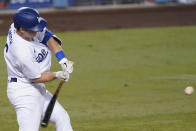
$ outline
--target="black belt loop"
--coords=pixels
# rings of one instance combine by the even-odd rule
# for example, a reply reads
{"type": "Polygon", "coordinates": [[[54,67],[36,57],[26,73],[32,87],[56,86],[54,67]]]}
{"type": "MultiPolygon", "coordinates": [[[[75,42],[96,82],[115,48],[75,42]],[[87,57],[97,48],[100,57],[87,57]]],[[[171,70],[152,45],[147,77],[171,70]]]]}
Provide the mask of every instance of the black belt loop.
{"type": "Polygon", "coordinates": [[[11,77],[10,82],[17,82],[17,78],[12,78],[11,77]]]}

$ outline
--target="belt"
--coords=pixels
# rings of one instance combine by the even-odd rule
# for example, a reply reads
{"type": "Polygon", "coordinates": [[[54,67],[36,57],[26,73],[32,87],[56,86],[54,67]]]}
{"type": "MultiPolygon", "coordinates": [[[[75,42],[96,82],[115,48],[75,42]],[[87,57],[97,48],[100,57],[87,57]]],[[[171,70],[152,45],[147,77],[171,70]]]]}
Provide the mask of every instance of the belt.
{"type": "Polygon", "coordinates": [[[15,78],[11,77],[9,82],[17,82],[17,78],[15,78]]]}

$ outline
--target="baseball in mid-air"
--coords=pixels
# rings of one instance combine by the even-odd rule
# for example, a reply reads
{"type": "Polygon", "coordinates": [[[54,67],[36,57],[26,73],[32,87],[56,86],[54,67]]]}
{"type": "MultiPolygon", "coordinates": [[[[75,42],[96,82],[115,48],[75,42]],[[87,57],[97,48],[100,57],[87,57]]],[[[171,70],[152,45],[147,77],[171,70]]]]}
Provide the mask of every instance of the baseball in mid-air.
{"type": "Polygon", "coordinates": [[[184,91],[186,95],[190,95],[194,92],[194,88],[191,86],[187,86],[184,90],[184,91]]]}

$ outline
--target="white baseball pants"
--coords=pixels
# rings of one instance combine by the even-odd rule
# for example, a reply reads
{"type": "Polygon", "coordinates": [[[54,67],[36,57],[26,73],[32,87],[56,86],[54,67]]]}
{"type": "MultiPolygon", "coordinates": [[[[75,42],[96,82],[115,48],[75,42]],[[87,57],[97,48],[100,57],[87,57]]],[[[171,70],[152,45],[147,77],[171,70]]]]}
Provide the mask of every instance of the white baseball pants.
{"type": "MultiPolygon", "coordinates": [[[[32,84],[26,84],[18,82],[8,82],[7,93],[8,97],[16,112],[18,124],[19,126],[19,131],[39,131],[39,129],[42,116],[43,117],[48,104],[52,96],[49,92],[45,89],[44,84],[37,84],[36,86],[32,84]]],[[[50,121],[55,124],[56,130],[57,131],[72,131],[72,129],[69,116],[62,106],[57,101],[55,104],[53,112],[51,115],[50,121]]]]}

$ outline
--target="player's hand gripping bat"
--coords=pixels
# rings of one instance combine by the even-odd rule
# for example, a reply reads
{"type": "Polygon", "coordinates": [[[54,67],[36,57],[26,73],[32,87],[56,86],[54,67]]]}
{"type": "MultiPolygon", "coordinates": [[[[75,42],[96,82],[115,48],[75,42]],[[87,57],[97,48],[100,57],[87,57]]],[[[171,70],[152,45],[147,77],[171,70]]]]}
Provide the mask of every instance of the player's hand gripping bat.
{"type": "MultiPolygon", "coordinates": [[[[49,123],[50,117],[51,115],[56,101],[61,88],[65,81],[63,80],[61,80],[59,84],[57,89],[56,89],[55,93],[49,103],[47,108],[43,119],[41,123],[41,127],[46,128],[48,125],[48,121],[49,123]]],[[[70,62],[73,64],[74,66],[74,62],[70,62]]]]}

